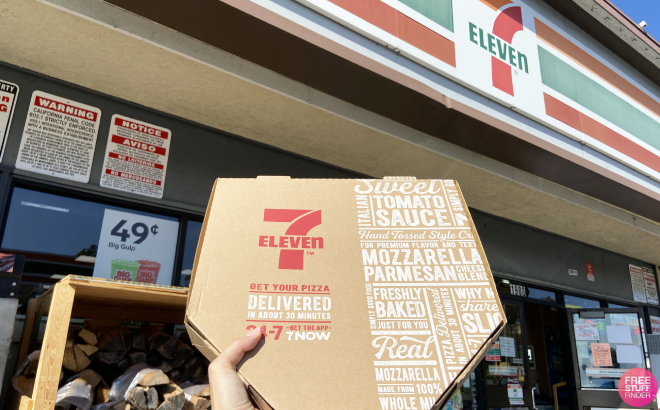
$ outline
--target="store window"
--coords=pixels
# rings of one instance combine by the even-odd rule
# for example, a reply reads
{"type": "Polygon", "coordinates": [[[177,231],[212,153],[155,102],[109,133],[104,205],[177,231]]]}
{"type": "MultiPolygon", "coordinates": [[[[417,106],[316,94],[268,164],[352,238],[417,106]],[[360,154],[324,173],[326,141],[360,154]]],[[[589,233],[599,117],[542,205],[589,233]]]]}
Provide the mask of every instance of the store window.
{"type": "Polygon", "coordinates": [[[187,225],[183,255],[182,270],[180,280],[180,286],[188,287],[189,286],[197,247],[202,227],[202,222],[192,221],[188,221],[187,225]]]}
{"type": "Polygon", "coordinates": [[[600,302],[596,300],[593,300],[570,295],[565,295],[564,298],[565,303],[565,307],[570,308],[577,308],[575,309],[584,308],[600,308],[600,302]]]}
{"type": "MultiPolygon", "coordinates": [[[[92,276],[98,252],[101,230],[107,210],[113,210],[139,217],[149,217],[161,222],[158,226],[142,224],[127,225],[117,230],[118,235],[133,235],[129,240],[123,242],[129,245],[143,237],[160,235],[159,239],[171,232],[163,229],[169,220],[178,223],[178,218],[145,212],[20,188],[14,188],[1,247],[6,252],[26,254],[26,265],[24,270],[26,274],[47,276],[73,274],[92,276]]],[[[176,249],[171,249],[172,259],[176,249]]],[[[118,237],[116,242],[121,243],[122,238],[118,237]]],[[[159,272],[169,276],[170,272],[159,272]]]]}
{"type": "Polygon", "coordinates": [[[572,314],[580,382],[582,388],[617,389],[620,377],[629,369],[636,368],[646,368],[644,349],[642,338],[643,329],[640,325],[641,321],[637,313],[603,313],[601,317],[590,315],[583,317],[581,313],[572,314]]]}

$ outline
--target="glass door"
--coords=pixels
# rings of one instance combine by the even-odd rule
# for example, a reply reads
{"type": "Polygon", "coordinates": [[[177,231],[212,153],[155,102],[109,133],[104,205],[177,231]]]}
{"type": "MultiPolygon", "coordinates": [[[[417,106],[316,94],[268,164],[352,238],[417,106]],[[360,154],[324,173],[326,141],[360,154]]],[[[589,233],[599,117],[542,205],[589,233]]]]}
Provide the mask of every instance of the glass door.
{"type": "Polygon", "coordinates": [[[502,299],[502,304],[508,321],[499,337],[494,343],[482,362],[482,369],[485,381],[486,403],[486,409],[530,409],[534,408],[532,389],[528,387],[526,378],[528,362],[523,303],[518,301],[502,299]]]}
{"type": "MultiPolygon", "coordinates": [[[[594,407],[605,408],[629,408],[621,399],[618,392],[619,378],[630,368],[648,368],[647,363],[644,336],[643,308],[626,308],[624,309],[568,309],[568,314],[570,334],[574,360],[574,370],[579,409],[594,407]]],[[[653,404],[649,409],[657,409],[657,404],[653,404]]]]}

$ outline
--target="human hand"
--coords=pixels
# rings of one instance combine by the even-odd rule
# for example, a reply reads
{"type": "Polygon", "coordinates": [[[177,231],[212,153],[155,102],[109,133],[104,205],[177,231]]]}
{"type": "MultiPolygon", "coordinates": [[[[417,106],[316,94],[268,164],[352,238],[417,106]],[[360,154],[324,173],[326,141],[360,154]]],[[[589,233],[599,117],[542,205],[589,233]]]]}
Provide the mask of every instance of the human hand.
{"type": "Polygon", "coordinates": [[[210,364],[208,373],[210,381],[212,408],[215,410],[256,410],[249,399],[245,386],[237,374],[236,370],[236,366],[243,357],[245,353],[251,350],[256,346],[260,339],[261,333],[259,328],[254,328],[247,335],[236,339],[210,364]]]}

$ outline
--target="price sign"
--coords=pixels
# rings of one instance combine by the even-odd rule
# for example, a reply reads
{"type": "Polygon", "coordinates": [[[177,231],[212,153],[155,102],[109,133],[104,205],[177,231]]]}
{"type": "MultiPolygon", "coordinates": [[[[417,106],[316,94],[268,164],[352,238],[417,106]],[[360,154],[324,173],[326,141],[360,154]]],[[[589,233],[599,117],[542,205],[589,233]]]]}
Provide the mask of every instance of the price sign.
{"type": "Polygon", "coordinates": [[[103,222],[93,276],[118,280],[166,285],[171,285],[179,226],[179,222],[136,214],[106,209],[103,222]]]}

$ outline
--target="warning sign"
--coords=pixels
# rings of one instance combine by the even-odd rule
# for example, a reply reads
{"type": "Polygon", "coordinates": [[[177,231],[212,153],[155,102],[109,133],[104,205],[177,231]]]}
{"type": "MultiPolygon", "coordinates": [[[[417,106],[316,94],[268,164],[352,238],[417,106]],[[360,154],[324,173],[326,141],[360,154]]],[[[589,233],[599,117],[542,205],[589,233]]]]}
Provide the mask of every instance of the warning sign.
{"type": "Polygon", "coordinates": [[[101,115],[100,109],[40,91],[34,91],[30,104],[16,163],[16,168],[85,183],[89,181],[90,172],[98,133],[101,115]]]}
{"type": "Polygon", "coordinates": [[[114,115],[112,119],[100,185],[105,187],[162,199],[171,137],[171,132],[167,129],[119,115],[114,115]]]}
{"type": "Polygon", "coordinates": [[[5,146],[10,127],[15,105],[19,91],[19,87],[15,84],[0,80],[0,139],[1,137],[0,146],[0,161],[2,161],[5,146]]]}

